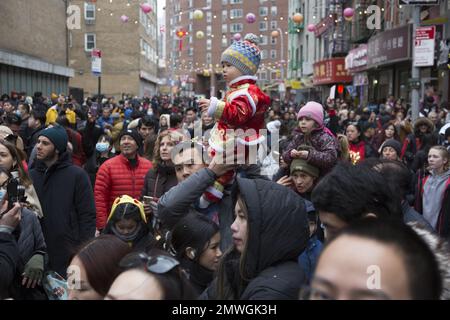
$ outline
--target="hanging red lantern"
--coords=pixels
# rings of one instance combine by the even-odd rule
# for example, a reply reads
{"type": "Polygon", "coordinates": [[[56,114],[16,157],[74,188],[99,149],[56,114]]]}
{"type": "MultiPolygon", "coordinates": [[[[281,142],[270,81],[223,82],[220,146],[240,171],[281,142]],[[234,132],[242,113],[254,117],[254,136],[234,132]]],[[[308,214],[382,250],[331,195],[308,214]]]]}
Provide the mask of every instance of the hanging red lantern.
{"type": "Polygon", "coordinates": [[[183,29],[181,28],[176,31],[176,35],[179,39],[179,51],[182,51],[183,42],[183,38],[187,35],[187,32],[183,29]]]}

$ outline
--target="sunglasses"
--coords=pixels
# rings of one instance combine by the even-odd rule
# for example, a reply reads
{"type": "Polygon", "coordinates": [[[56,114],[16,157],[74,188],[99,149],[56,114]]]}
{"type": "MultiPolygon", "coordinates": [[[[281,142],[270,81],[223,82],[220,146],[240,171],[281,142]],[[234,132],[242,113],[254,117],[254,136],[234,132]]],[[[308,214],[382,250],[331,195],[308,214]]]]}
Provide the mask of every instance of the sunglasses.
{"type": "Polygon", "coordinates": [[[138,253],[131,253],[127,255],[120,261],[119,266],[124,269],[128,269],[145,266],[146,270],[153,273],[158,274],[163,274],[169,272],[180,264],[179,261],[174,258],[169,256],[161,255],[151,256],[145,253],[142,252],[138,253]]]}

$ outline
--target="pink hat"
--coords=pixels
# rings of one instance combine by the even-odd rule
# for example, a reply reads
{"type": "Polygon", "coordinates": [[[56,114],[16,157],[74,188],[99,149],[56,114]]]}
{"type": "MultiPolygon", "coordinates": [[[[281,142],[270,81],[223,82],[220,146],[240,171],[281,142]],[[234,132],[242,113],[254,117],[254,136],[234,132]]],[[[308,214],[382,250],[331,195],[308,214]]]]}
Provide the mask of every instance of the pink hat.
{"type": "Polygon", "coordinates": [[[297,118],[298,120],[302,117],[306,117],[311,119],[315,121],[319,126],[323,126],[323,120],[324,118],[323,109],[322,105],[316,102],[311,101],[306,104],[306,105],[302,107],[298,113],[297,118]]]}

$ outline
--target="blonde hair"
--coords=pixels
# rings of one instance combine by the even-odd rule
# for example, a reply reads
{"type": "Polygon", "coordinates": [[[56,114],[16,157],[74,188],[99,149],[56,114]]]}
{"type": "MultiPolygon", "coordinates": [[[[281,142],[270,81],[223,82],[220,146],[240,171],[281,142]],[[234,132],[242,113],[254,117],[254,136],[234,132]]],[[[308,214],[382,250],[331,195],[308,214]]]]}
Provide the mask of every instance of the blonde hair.
{"type": "Polygon", "coordinates": [[[444,166],[444,171],[446,171],[450,169],[450,153],[445,147],[440,145],[438,145],[431,147],[430,150],[433,149],[434,149],[440,152],[440,155],[447,160],[447,161],[444,166]]]}
{"type": "Polygon", "coordinates": [[[154,166],[156,166],[162,162],[163,162],[160,155],[160,149],[161,143],[164,137],[169,137],[171,142],[174,142],[174,144],[178,144],[178,143],[186,140],[185,136],[179,132],[174,130],[164,130],[158,134],[155,144],[153,156],[153,162],[154,166]]]}

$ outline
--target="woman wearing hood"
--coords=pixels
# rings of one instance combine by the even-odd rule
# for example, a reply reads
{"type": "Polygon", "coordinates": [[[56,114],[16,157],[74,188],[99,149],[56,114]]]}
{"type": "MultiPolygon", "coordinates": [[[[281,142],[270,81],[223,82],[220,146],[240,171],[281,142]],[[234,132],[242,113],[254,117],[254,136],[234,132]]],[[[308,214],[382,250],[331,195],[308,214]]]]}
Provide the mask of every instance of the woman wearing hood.
{"type": "Polygon", "coordinates": [[[301,252],[305,249],[309,238],[309,229],[304,200],[299,197],[293,192],[273,182],[257,179],[251,180],[237,177],[238,190],[235,211],[235,219],[231,227],[234,245],[225,253],[219,266],[217,277],[201,297],[208,299],[272,300],[287,299],[298,299],[300,287],[305,283],[305,274],[296,261],[301,252]]]}
{"type": "Polygon", "coordinates": [[[409,134],[403,142],[403,146],[401,152],[401,158],[406,160],[406,161],[410,167],[417,152],[422,149],[423,143],[423,138],[428,134],[432,134],[435,128],[431,120],[425,117],[421,117],[416,120],[414,124],[414,129],[413,133],[409,134]]]}
{"type": "Polygon", "coordinates": [[[147,225],[147,220],[144,212],[144,208],[141,202],[127,195],[123,195],[115,199],[105,228],[103,234],[111,234],[116,236],[125,242],[136,251],[147,251],[153,248],[157,244],[147,225]]]}
{"type": "Polygon", "coordinates": [[[442,238],[450,238],[450,155],[444,146],[433,146],[428,153],[428,162],[430,174],[423,179],[420,191],[420,197],[422,210],[421,211],[424,217],[442,238]]]}

